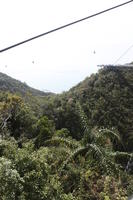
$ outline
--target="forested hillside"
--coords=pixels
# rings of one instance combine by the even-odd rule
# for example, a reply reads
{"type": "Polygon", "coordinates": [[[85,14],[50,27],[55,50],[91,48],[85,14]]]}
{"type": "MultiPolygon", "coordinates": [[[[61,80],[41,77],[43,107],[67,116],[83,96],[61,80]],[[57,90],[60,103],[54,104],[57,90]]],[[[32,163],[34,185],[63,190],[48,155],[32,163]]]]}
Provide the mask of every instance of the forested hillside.
{"type": "Polygon", "coordinates": [[[94,74],[87,78],[76,86],[61,95],[57,95],[48,102],[48,106],[47,104],[43,105],[45,106],[44,113],[51,117],[52,115],[58,129],[65,127],[69,129],[74,138],[80,138],[80,124],[77,119],[78,119],[76,112],[75,105],[76,102],[79,101],[86,114],[88,118],[88,122],[91,127],[99,127],[103,128],[104,127],[108,128],[112,127],[117,129],[121,135],[124,142],[128,149],[132,148],[132,141],[130,145],[130,141],[127,139],[132,136],[133,132],[133,67],[126,68],[122,68],[116,67],[117,68],[107,67],[109,68],[104,68],[100,70],[97,74],[94,74]]]}
{"type": "Polygon", "coordinates": [[[132,136],[133,132],[133,68],[124,68],[120,67],[116,68],[108,67],[109,68],[104,68],[100,70],[98,74],[91,76],[74,88],[69,92],[79,99],[87,115],[89,120],[89,124],[93,127],[95,126],[108,128],[113,127],[117,129],[121,135],[124,142],[128,149],[131,148],[133,151],[132,145],[132,141],[130,146],[128,138],[132,136]]]}
{"type": "Polygon", "coordinates": [[[13,93],[18,93],[20,95],[27,95],[27,93],[29,93],[33,95],[34,96],[46,96],[50,94],[51,93],[46,93],[30,87],[25,83],[23,83],[15,79],[10,77],[11,76],[5,75],[7,74],[0,73],[0,90],[3,91],[7,91],[13,93]]]}
{"type": "Polygon", "coordinates": [[[23,97],[21,92],[16,89],[17,82],[15,79],[15,86],[2,82],[2,77],[0,80],[0,85],[2,92],[0,94],[0,185],[0,200],[14,200],[18,199],[23,200],[87,200],[126,200],[129,196],[133,194],[133,117],[133,68],[115,68],[109,67],[101,69],[98,73],[92,75],[68,91],[58,95],[48,95],[44,98],[40,97],[41,93],[32,94],[28,94],[23,97]]]}

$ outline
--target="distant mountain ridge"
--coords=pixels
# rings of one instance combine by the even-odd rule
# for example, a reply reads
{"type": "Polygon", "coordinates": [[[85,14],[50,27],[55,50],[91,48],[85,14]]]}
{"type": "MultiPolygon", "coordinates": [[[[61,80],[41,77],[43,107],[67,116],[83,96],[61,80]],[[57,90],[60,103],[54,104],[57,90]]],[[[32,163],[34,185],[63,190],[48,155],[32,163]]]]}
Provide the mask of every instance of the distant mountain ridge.
{"type": "Polygon", "coordinates": [[[44,92],[37,89],[35,89],[29,86],[25,83],[22,83],[22,82],[11,77],[5,74],[0,72],[0,90],[3,91],[7,91],[13,93],[17,93],[22,95],[26,95],[28,93],[32,94],[34,96],[46,96],[51,94],[53,93],[48,92],[44,92]]]}

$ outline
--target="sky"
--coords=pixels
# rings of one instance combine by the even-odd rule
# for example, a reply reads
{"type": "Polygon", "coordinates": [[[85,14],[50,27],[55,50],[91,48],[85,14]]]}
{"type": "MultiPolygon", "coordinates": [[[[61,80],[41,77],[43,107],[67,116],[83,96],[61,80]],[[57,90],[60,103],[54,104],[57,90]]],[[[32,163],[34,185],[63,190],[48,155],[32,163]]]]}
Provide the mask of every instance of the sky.
{"type": "MultiPolygon", "coordinates": [[[[96,73],[98,69],[97,65],[104,64],[114,64],[119,57],[129,48],[130,49],[118,62],[117,64],[129,63],[133,61],[133,48],[129,47],[133,46],[133,2],[122,7],[66,28],[37,39],[30,42],[4,52],[0,54],[0,71],[16,79],[26,83],[30,86],[45,91],[49,91],[59,93],[66,91],[80,82],[93,73],[96,73]]],[[[90,15],[116,5],[126,2],[126,0],[11,0],[0,0],[0,49],[1,49],[39,34],[43,33],[60,26],[90,15]]]]}

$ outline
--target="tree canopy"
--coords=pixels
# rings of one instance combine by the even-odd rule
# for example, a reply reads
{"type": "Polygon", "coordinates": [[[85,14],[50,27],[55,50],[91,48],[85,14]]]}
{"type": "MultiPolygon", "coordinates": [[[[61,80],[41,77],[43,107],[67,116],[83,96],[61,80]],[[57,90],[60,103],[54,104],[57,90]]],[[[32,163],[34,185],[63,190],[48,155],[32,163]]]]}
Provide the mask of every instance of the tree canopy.
{"type": "Polygon", "coordinates": [[[126,70],[122,68],[103,68],[97,73],[92,75],[67,92],[57,95],[48,95],[44,97],[36,96],[30,93],[23,96],[15,92],[4,90],[0,92],[0,187],[0,200],[44,200],[116,200],[126,200],[129,196],[133,194],[133,108],[133,70],[126,70]]]}

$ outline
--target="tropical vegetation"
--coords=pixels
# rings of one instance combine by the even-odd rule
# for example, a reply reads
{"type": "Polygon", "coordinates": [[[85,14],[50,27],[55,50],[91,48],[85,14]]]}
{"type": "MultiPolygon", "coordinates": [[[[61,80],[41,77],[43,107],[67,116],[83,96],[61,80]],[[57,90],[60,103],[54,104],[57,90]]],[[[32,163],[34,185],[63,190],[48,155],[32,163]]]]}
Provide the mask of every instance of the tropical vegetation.
{"type": "MultiPolygon", "coordinates": [[[[102,68],[98,73],[92,75],[67,92],[60,94],[44,94],[31,92],[25,88],[24,95],[20,91],[15,92],[15,86],[10,87],[8,82],[5,88],[1,85],[0,98],[0,194],[0,200],[96,200],[126,200],[129,196],[133,194],[133,102],[133,72],[132,68],[110,68],[102,68]]],[[[6,76],[1,74],[0,79],[0,83],[3,81],[6,76]]],[[[16,82],[20,89],[22,83],[16,82]]],[[[8,80],[12,82],[12,78],[8,78],[8,80]]],[[[13,85],[15,83],[13,78],[13,85]]]]}

